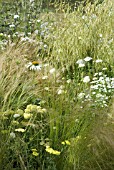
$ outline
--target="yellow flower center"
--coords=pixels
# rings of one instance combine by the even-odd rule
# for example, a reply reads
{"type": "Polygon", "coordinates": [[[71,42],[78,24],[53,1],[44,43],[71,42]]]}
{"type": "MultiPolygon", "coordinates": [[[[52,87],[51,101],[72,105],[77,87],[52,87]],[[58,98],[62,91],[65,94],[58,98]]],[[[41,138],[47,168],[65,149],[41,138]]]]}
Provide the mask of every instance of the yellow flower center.
{"type": "Polygon", "coordinates": [[[39,64],[39,62],[37,61],[33,61],[32,64],[36,66],[40,65],[39,64]]]}

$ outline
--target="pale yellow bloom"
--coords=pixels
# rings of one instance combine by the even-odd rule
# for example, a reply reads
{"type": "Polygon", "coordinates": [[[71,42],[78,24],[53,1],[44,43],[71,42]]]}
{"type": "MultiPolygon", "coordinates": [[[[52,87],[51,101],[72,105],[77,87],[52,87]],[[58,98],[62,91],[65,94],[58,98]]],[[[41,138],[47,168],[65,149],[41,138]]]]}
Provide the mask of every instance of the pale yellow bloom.
{"type": "Polygon", "coordinates": [[[72,144],[67,140],[65,140],[65,143],[68,145],[72,144]]]}
{"type": "Polygon", "coordinates": [[[31,149],[33,153],[32,154],[32,155],[37,156],[40,154],[37,152],[37,149],[31,149]]]}
{"type": "Polygon", "coordinates": [[[53,149],[54,148],[50,148],[50,146],[46,146],[46,150],[45,148],[46,152],[47,152],[51,154],[58,155],[60,155],[61,152],[53,149]]]}
{"type": "Polygon", "coordinates": [[[32,116],[31,115],[30,113],[24,113],[23,117],[24,115],[24,119],[28,119],[32,116]]]}
{"type": "Polygon", "coordinates": [[[15,129],[16,132],[23,132],[21,133],[25,132],[25,129],[21,128],[15,129]]]}
{"type": "Polygon", "coordinates": [[[71,143],[67,140],[64,141],[60,143],[64,145],[67,144],[65,145],[70,145],[71,143]]]}

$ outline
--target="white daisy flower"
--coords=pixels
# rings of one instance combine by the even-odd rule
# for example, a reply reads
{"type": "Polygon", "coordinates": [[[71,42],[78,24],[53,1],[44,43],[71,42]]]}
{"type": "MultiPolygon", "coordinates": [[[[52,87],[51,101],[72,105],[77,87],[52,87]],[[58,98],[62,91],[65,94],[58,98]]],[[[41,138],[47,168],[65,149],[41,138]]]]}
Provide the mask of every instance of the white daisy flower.
{"type": "Polygon", "coordinates": [[[33,71],[39,70],[37,71],[41,70],[42,66],[41,63],[40,65],[38,61],[32,61],[34,62],[30,62],[25,66],[30,70],[35,70],[33,71]]]}

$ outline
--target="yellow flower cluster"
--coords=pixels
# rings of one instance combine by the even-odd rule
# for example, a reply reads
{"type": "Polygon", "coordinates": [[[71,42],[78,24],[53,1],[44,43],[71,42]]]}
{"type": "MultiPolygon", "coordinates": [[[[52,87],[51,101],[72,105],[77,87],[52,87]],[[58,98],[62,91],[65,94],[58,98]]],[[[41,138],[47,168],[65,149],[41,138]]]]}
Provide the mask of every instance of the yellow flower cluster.
{"type": "Polygon", "coordinates": [[[70,145],[71,143],[67,140],[64,141],[60,143],[64,145],[67,144],[65,145],[70,145]]]}
{"type": "Polygon", "coordinates": [[[46,146],[46,150],[45,148],[46,152],[47,152],[51,154],[58,155],[60,155],[61,152],[53,149],[51,148],[49,147],[51,146],[46,146]]]}
{"type": "Polygon", "coordinates": [[[32,112],[41,113],[46,113],[46,109],[45,108],[41,108],[40,106],[30,104],[29,106],[28,104],[25,110],[25,113],[23,115],[25,119],[27,119],[31,118],[32,114],[31,115],[32,112]]]}
{"type": "Polygon", "coordinates": [[[34,156],[38,156],[39,154],[36,149],[31,149],[32,151],[32,155],[34,156]]]}

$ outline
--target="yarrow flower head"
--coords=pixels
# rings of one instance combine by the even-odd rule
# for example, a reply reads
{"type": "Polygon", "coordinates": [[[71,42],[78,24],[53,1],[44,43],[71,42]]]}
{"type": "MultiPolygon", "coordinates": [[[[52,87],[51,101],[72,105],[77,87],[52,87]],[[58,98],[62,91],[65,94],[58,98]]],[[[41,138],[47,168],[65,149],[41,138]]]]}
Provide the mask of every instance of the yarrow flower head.
{"type": "Polygon", "coordinates": [[[86,61],[87,62],[92,60],[92,58],[88,56],[85,58],[84,57],[84,61],[86,61]]]}
{"type": "Polygon", "coordinates": [[[50,146],[46,146],[46,150],[45,148],[46,152],[47,152],[54,155],[60,155],[61,152],[53,149],[54,148],[50,148],[50,146]]]}
{"type": "Polygon", "coordinates": [[[99,63],[100,63],[104,60],[101,59],[98,59],[94,62],[99,63]]]}
{"type": "Polygon", "coordinates": [[[85,61],[83,59],[79,59],[76,63],[76,65],[77,63],[79,68],[84,67],[85,67],[85,61]]]}
{"type": "Polygon", "coordinates": [[[89,76],[85,76],[83,79],[83,82],[86,83],[90,82],[90,77],[89,76]]]}

